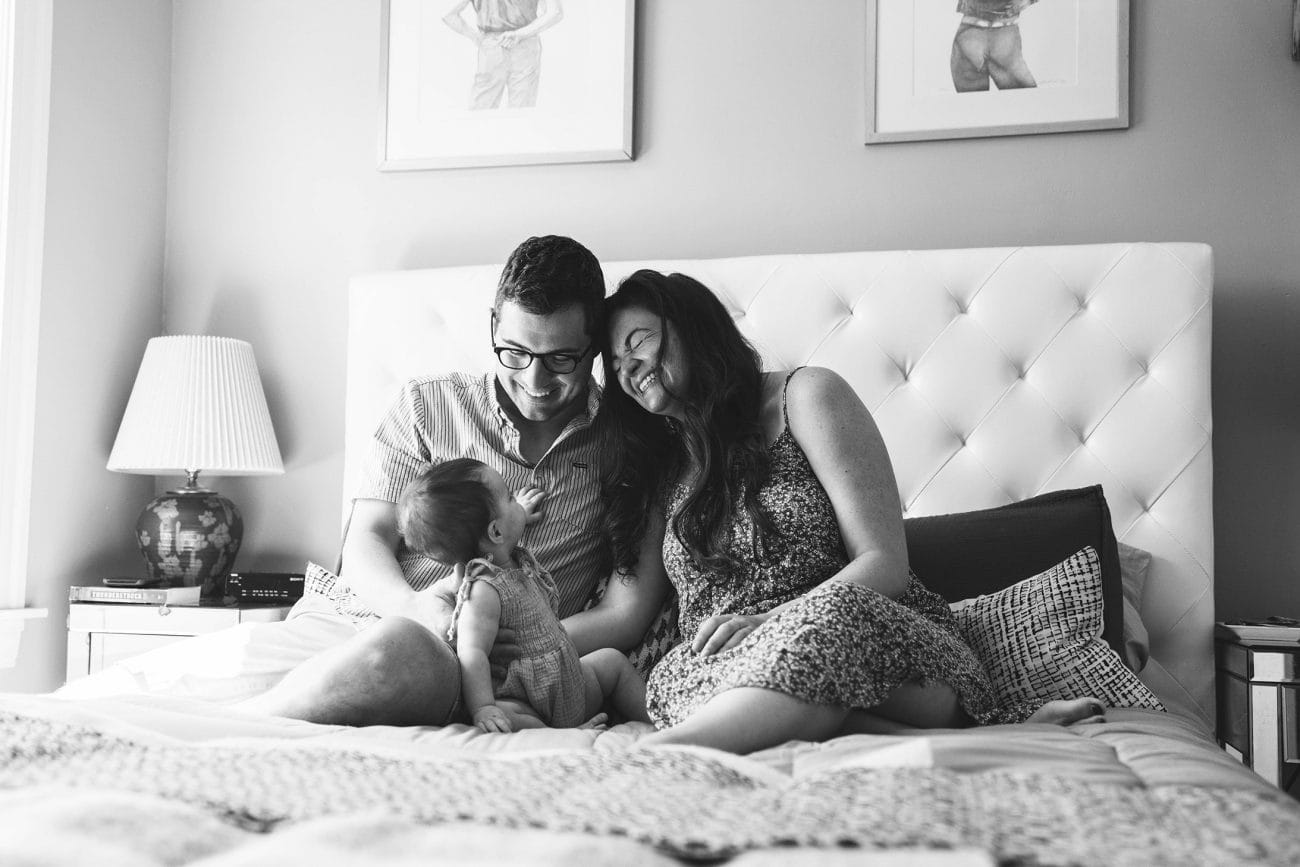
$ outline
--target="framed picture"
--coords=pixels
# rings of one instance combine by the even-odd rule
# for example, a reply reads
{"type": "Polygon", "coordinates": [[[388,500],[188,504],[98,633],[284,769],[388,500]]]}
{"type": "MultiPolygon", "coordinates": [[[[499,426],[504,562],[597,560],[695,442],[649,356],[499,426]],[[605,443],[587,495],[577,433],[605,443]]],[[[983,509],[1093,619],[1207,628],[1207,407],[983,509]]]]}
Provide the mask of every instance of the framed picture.
{"type": "Polygon", "coordinates": [[[1293,60],[1300,61],[1300,0],[1292,0],[1291,43],[1291,56],[1293,60]]]}
{"type": "Polygon", "coordinates": [[[385,0],[383,5],[379,168],[388,171],[632,159],[634,0],[385,0]]]}
{"type": "Polygon", "coordinates": [[[966,138],[1122,128],[1128,128],[1129,52],[1129,0],[867,0],[867,143],[966,138]]]}

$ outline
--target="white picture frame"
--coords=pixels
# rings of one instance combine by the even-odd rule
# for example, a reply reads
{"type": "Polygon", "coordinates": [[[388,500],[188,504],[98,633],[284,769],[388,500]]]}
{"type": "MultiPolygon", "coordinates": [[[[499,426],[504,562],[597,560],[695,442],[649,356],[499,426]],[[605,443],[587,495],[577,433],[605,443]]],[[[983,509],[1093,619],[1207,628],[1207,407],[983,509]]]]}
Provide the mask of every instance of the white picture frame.
{"type": "Polygon", "coordinates": [[[635,0],[529,0],[517,6],[471,0],[384,0],[382,19],[379,170],[388,171],[633,160],[633,79],[635,0]],[[535,26],[539,30],[519,39],[513,33],[535,26]]]}
{"type": "Polygon", "coordinates": [[[1129,0],[966,0],[867,0],[867,144],[1128,128],[1129,124],[1129,0]]]}

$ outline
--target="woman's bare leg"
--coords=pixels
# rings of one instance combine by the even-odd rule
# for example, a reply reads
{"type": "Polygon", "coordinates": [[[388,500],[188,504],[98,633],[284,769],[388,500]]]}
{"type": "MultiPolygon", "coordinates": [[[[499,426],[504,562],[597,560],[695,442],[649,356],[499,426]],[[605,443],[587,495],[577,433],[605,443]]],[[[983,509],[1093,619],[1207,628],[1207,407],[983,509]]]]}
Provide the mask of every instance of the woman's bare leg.
{"type": "Polygon", "coordinates": [[[777,691],[753,687],[743,687],[730,690],[713,697],[682,723],[639,739],[635,745],[687,744],[711,747],[736,753],[745,754],[794,740],[821,741],[835,735],[841,729],[848,714],[848,709],[829,705],[812,704],[777,691]]]}
{"type": "Polygon", "coordinates": [[[1085,697],[1071,700],[1055,700],[1047,702],[1029,717],[1025,722],[1052,724],[1066,726],[1083,723],[1099,723],[1105,721],[1105,706],[1095,698],[1085,697]]]}
{"type": "MultiPolygon", "coordinates": [[[[936,680],[928,684],[910,683],[900,686],[884,702],[867,710],[851,710],[836,706],[809,703],[777,691],[750,687],[733,689],[715,696],[680,724],[639,739],[636,745],[686,744],[711,747],[744,754],[794,740],[821,741],[840,734],[859,733],[889,734],[922,729],[970,727],[973,721],[961,707],[956,692],[947,684],[936,680]]],[[[1027,722],[1069,725],[1104,721],[1102,705],[1095,698],[1050,701],[1032,715],[1027,722]]]]}
{"type": "Polygon", "coordinates": [[[884,701],[868,710],[871,715],[909,727],[929,729],[938,728],[962,728],[971,726],[974,722],[962,708],[956,691],[946,682],[934,680],[923,685],[918,682],[905,683],[896,688],[884,701]]]}
{"type": "MultiPolygon", "coordinates": [[[[884,731],[890,723],[896,724],[895,731],[908,727],[922,729],[971,727],[975,723],[961,706],[956,691],[943,681],[933,681],[925,686],[915,683],[906,683],[899,687],[882,703],[865,711],[853,711],[845,726],[858,726],[855,731],[884,731]],[[858,713],[874,718],[860,721],[855,718],[858,713]]],[[[1065,726],[1104,721],[1104,705],[1095,698],[1085,697],[1076,699],[1048,701],[1024,721],[1065,726]]]]}

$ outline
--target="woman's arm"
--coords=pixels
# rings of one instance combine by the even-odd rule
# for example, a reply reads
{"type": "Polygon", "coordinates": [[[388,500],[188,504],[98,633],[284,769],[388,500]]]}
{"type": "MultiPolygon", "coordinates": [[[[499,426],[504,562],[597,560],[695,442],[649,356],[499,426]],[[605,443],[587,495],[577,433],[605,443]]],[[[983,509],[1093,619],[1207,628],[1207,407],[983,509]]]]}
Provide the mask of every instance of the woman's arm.
{"type": "Polygon", "coordinates": [[[662,561],[663,522],[660,516],[652,515],[648,523],[647,532],[641,543],[639,559],[634,575],[626,577],[620,574],[611,575],[604,595],[595,606],[564,619],[563,624],[581,656],[606,646],[625,651],[631,650],[640,641],[669,596],[671,589],[662,561]]]}
{"type": "Polygon", "coordinates": [[[901,506],[892,464],[882,437],[869,411],[841,375],[825,368],[809,367],[792,376],[787,391],[787,411],[791,433],[804,451],[813,470],[831,501],[850,562],[831,580],[851,580],[891,598],[898,598],[908,585],[908,561],[901,506]]]}
{"type": "Polygon", "coordinates": [[[500,614],[500,596],[494,588],[482,582],[475,582],[468,593],[457,620],[457,655],[460,661],[462,694],[467,709],[476,724],[485,731],[510,732],[512,728],[507,717],[495,704],[488,656],[496,637],[500,614]]]}

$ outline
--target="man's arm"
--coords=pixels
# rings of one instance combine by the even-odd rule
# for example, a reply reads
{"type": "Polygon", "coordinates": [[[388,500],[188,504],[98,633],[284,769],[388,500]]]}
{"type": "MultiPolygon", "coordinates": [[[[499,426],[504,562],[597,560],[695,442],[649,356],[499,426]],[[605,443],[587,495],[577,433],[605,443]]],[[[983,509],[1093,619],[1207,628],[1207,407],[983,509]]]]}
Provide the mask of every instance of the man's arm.
{"type": "Polygon", "coordinates": [[[663,522],[652,517],[643,543],[634,575],[616,574],[610,577],[605,594],[595,606],[564,619],[563,624],[581,656],[606,646],[625,651],[631,650],[642,638],[670,595],[671,586],[662,562],[663,522]]]}
{"type": "Polygon", "coordinates": [[[462,13],[472,0],[458,0],[443,18],[443,22],[454,31],[476,43],[481,41],[483,34],[478,27],[466,21],[462,13]]]}
{"type": "Polygon", "coordinates": [[[538,35],[545,30],[559,23],[564,17],[561,0],[542,0],[539,4],[539,14],[531,23],[510,33],[511,37],[516,40],[538,35]]]}
{"type": "Polygon", "coordinates": [[[450,626],[446,604],[429,589],[418,593],[407,582],[395,556],[401,539],[397,526],[396,505],[387,501],[371,499],[358,499],[354,501],[352,515],[343,547],[343,575],[354,592],[380,616],[400,615],[416,620],[441,636],[445,636],[450,626]]]}

